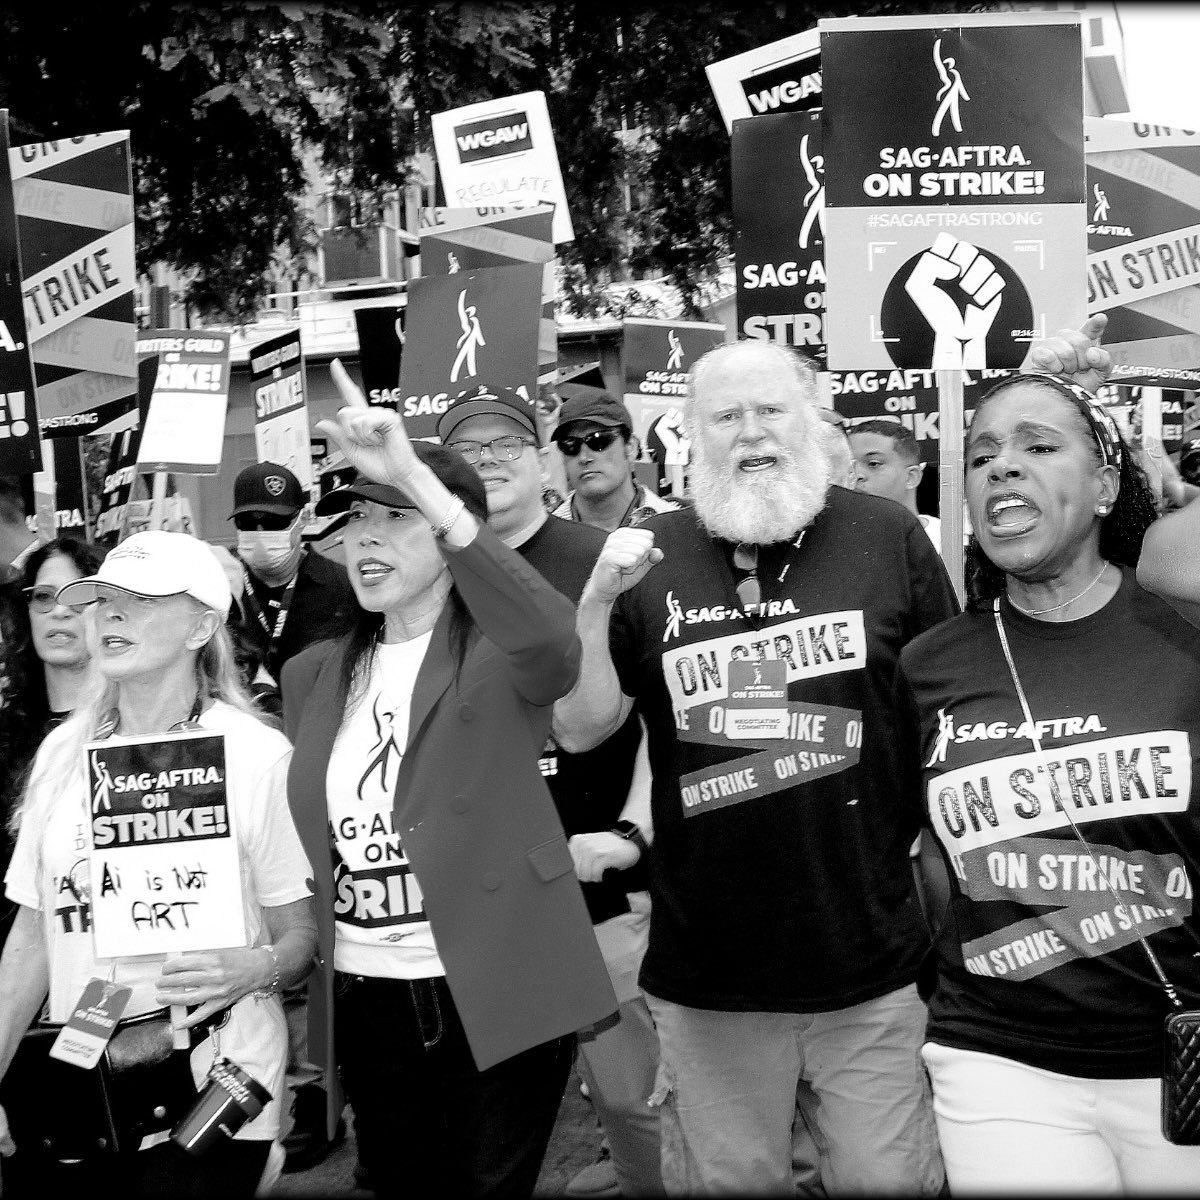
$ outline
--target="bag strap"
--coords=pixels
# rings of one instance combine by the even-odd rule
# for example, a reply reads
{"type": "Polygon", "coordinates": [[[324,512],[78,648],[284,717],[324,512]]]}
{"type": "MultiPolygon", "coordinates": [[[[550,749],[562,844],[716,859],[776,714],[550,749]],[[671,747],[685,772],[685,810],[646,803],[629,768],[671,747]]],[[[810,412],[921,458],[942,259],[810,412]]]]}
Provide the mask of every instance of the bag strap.
{"type": "MultiPolygon", "coordinates": [[[[1000,597],[995,597],[993,606],[994,618],[1001,645],[1039,763],[1049,784],[1053,800],[1066,817],[1076,837],[1086,850],[1100,878],[1116,902],[1118,912],[1125,913],[1125,906],[1086,839],[1082,835],[1059,791],[1057,783],[1044,755],[1034,720],[1018,675],[1006,635],[1000,611],[1000,597]]],[[[1135,932],[1157,978],[1173,1007],[1177,1009],[1184,1009],[1173,985],[1165,974],[1157,957],[1143,934],[1133,925],[1135,932]]]]}

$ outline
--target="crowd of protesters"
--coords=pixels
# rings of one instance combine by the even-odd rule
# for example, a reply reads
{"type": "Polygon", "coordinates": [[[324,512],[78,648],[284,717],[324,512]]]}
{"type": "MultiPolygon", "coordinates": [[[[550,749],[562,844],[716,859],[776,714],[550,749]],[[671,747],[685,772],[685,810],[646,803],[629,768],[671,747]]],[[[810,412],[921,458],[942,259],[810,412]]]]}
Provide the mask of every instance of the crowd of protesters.
{"type": "MultiPolygon", "coordinates": [[[[1098,318],[1037,348],[1038,373],[1004,378],[978,404],[966,434],[964,490],[969,519],[964,610],[941,559],[937,518],[916,508],[923,466],[900,422],[845,423],[819,405],[813,367],[787,348],[754,340],[719,346],[694,365],[684,418],[693,453],[685,496],[661,495],[633,475],[641,450],[628,409],[602,389],[575,386],[539,405],[485,382],[451,401],[433,443],[412,441],[395,411],[373,407],[335,362],[343,408],[320,426],[354,478],[320,500],[315,513],[342,523],[336,561],[304,544],[308,497],[286,467],[265,462],[239,473],[232,498],[235,556],[178,533],[138,533],[112,550],[30,534],[19,483],[0,481],[0,841],[5,877],[0,993],[0,1175],[9,1196],[97,1186],[132,1195],[251,1195],[321,1158],[355,1120],[359,1184],[380,1194],[531,1195],[574,1061],[604,1132],[602,1156],[567,1188],[570,1195],[1194,1192],[1200,1185],[1200,1147],[1168,1143],[1158,1128],[1164,973],[1184,1007],[1200,1007],[1200,928],[1191,901],[1200,862],[1200,514],[1182,462],[1168,515],[1096,393],[1110,366],[1098,318]],[[157,739],[200,730],[223,737],[245,899],[243,943],[155,958],[97,959],[90,932],[85,748],[111,737],[157,739]],[[201,1155],[166,1101],[107,1136],[37,1125],[22,1073],[33,1046],[71,1021],[91,979],[128,992],[102,1063],[101,1105],[147,1075],[122,1075],[116,1049],[126,1031],[162,1027],[158,1059],[184,1062],[185,1100],[199,1102],[230,1063],[260,1102],[201,1155]],[[546,502],[551,455],[569,492],[546,502]]],[[[60,1126],[92,1120],[76,1101],[48,1109],[60,1126]]]]}

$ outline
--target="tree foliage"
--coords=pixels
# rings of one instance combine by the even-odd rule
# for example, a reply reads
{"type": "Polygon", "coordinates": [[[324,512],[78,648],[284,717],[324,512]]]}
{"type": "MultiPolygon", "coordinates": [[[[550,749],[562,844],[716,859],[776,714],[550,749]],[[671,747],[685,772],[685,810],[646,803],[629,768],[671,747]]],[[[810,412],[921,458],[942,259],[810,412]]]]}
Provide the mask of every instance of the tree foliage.
{"type": "MultiPolygon", "coordinates": [[[[726,0],[600,5],[584,0],[505,1],[397,5],[376,0],[348,3],[243,3],[237,7],[166,6],[135,0],[124,5],[26,6],[0,14],[0,104],[10,108],[14,143],[129,127],[135,163],[139,262],[172,265],[188,280],[186,299],[203,317],[245,319],[253,313],[274,268],[302,259],[314,236],[303,202],[315,168],[370,204],[408,179],[414,152],[431,149],[431,113],[475,101],[533,90],[546,92],[577,238],[563,252],[567,300],[578,314],[601,311],[607,281],[665,273],[694,311],[703,285],[730,251],[731,221],[728,140],[704,71],[705,64],[814,26],[819,18],[853,11],[850,7],[818,8],[787,0],[743,8],[726,0]]],[[[927,0],[869,6],[872,13],[951,11],[980,5],[927,0]]]]}

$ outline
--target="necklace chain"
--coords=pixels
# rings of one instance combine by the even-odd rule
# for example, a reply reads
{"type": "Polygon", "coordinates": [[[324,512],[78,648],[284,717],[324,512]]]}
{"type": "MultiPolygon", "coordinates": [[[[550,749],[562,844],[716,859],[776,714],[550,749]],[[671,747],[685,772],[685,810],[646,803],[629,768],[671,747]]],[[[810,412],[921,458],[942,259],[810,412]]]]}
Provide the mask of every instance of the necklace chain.
{"type": "Polygon", "coordinates": [[[1054,606],[1039,610],[1030,610],[1019,606],[1009,595],[1008,600],[1013,608],[1025,615],[1033,617],[1044,615],[1062,610],[1080,599],[1094,588],[1100,581],[1108,567],[1109,563],[1103,562],[1100,571],[1090,583],[1080,592],[1066,601],[1054,606]]]}

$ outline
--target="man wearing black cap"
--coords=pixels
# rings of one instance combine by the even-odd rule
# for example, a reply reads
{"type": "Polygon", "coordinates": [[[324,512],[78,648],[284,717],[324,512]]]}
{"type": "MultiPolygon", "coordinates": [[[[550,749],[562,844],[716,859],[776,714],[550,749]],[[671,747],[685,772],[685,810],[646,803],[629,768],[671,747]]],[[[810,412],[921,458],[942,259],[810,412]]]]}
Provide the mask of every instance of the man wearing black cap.
{"type": "MultiPolygon", "coordinates": [[[[643,1047],[629,1076],[619,1112],[605,1104],[611,1096],[601,1086],[591,1090],[606,1127],[619,1186],[625,1195],[661,1195],[657,1114],[645,1106],[658,1056],[648,1012],[642,1024],[627,1014],[630,1005],[641,1001],[636,989],[636,969],[615,970],[612,960],[628,940],[622,925],[636,920],[627,891],[645,888],[644,866],[616,879],[612,873],[639,866],[645,841],[629,801],[641,730],[633,716],[600,746],[579,756],[563,752],[551,737],[539,762],[568,838],[583,892],[621,1004],[621,1022],[593,1039],[581,1038],[581,1054],[586,1062],[596,1041],[631,1040],[643,1047]]],[[[559,592],[576,603],[606,540],[602,530],[547,514],[541,499],[545,450],[540,445],[534,405],[512,389],[484,385],[459,393],[438,422],[437,435],[475,467],[487,490],[489,527],[504,542],[519,553],[559,592]]]]}
{"type": "MultiPolygon", "coordinates": [[[[237,551],[243,567],[243,589],[236,597],[243,616],[241,630],[277,685],[284,662],[311,644],[346,630],[355,604],[345,568],[303,545],[301,536],[306,495],[297,477],[280,463],[264,462],[245,467],[235,478],[233,520],[238,531],[237,551]]],[[[326,1095],[320,1069],[308,1061],[306,989],[303,985],[286,993],[284,1006],[289,1028],[288,1087],[293,1092],[291,1129],[284,1140],[286,1172],[308,1169],[322,1160],[339,1138],[328,1139],[325,1125],[326,1095]]]]}
{"type": "Polygon", "coordinates": [[[302,513],[307,498],[297,477],[283,465],[265,461],[242,469],[235,481],[232,518],[238,531],[237,553],[245,569],[245,585],[237,599],[244,615],[247,635],[265,657],[268,671],[276,681],[285,661],[313,642],[343,631],[355,603],[344,568],[301,543],[302,513]]]}
{"type": "Polygon", "coordinates": [[[679,509],[681,503],[654,494],[633,479],[632,464],[636,454],[632,419],[626,407],[608,392],[585,385],[564,385],[564,400],[552,438],[563,456],[567,480],[573,490],[553,515],[591,525],[609,532],[623,526],[636,525],[654,513],[679,509]]]}

